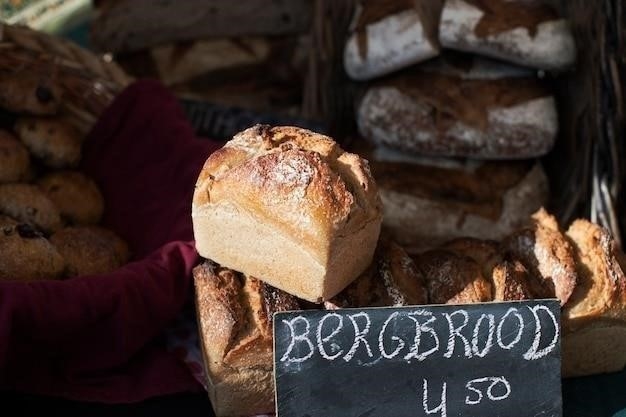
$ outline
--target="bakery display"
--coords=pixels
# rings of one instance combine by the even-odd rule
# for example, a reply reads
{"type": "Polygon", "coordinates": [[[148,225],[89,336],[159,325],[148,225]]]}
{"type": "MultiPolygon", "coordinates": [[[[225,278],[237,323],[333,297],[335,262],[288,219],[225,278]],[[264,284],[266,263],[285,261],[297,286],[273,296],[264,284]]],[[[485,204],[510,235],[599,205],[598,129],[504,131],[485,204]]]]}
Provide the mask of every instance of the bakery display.
{"type": "Polygon", "coordinates": [[[98,116],[128,79],[115,64],[104,60],[68,41],[21,26],[0,24],[0,46],[3,52],[0,67],[0,223],[2,229],[0,236],[0,280],[26,281],[56,279],[110,272],[129,261],[131,255],[128,246],[116,233],[100,225],[105,209],[105,200],[98,185],[79,169],[83,142],[98,116]]]}
{"type": "Polygon", "coordinates": [[[544,1],[506,0],[445,0],[439,27],[439,39],[443,47],[481,54],[523,65],[548,70],[563,70],[572,66],[576,58],[576,47],[574,38],[567,20],[560,17],[553,8],[544,1]]]}
{"type": "Polygon", "coordinates": [[[353,19],[353,27],[344,49],[344,64],[347,75],[356,80],[367,80],[385,75],[413,64],[427,60],[439,54],[438,25],[442,4],[442,0],[366,0],[359,3],[353,19]]]}
{"type": "Polygon", "coordinates": [[[322,304],[311,304],[271,287],[265,283],[207,260],[194,269],[197,308],[201,339],[209,381],[209,393],[217,416],[238,416],[273,412],[273,400],[271,311],[393,306],[523,300],[558,297],[562,281],[554,280],[555,285],[546,285],[545,281],[553,278],[549,273],[560,270],[572,273],[573,293],[562,306],[563,350],[563,376],[568,377],[620,370],[626,363],[623,337],[626,326],[626,280],[618,261],[620,253],[606,230],[586,220],[575,220],[564,234],[550,214],[541,208],[531,218],[533,226],[518,229],[500,241],[464,237],[454,239],[435,248],[410,256],[399,245],[385,237],[380,239],[372,262],[362,275],[336,296],[322,304]],[[511,249],[510,239],[514,240],[531,229],[541,243],[517,253],[511,249]],[[551,259],[552,271],[544,269],[546,251],[559,254],[566,251],[571,258],[557,257],[551,259]],[[549,232],[559,233],[557,238],[549,232]]]}
{"type": "Polygon", "coordinates": [[[200,255],[222,265],[258,278],[289,293],[313,302],[318,302],[334,296],[356,278],[370,263],[378,238],[382,216],[380,198],[366,161],[357,155],[343,151],[336,142],[329,137],[300,128],[257,125],[238,134],[208,158],[198,178],[193,199],[192,216],[196,247],[200,255]],[[263,237],[263,244],[259,245],[258,238],[263,237]]]}

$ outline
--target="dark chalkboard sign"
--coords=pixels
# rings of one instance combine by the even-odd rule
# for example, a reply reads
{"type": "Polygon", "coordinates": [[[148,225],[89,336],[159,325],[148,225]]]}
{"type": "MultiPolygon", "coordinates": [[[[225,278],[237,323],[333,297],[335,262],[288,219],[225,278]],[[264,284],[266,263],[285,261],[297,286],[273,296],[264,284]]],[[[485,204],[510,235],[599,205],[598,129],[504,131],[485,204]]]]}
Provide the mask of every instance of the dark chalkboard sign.
{"type": "Polygon", "coordinates": [[[406,416],[554,417],[562,417],[560,345],[560,307],[557,300],[535,300],[522,302],[461,305],[441,305],[393,308],[344,309],[330,311],[315,310],[277,313],[274,317],[274,353],[277,417],[402,417],[406,416]]]}

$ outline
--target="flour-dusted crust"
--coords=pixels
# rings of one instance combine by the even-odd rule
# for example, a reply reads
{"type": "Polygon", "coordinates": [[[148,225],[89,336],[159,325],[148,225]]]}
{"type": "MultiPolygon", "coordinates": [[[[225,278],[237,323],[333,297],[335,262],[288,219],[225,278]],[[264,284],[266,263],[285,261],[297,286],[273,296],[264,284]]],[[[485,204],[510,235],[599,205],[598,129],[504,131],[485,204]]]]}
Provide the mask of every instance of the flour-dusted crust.
{"type": "Polygon", "coordinates": [[[507,256],[521,262],[530,274],[530,284],[533,292],[537,298],[558,298],[562,306],[567,303],[577,284],[578,276],[576,269],[576,265],[574,249],[569,241],[560,229],[556,219],[542,209],[533,215],[533,222],[532,226],[517,231],[502,241],[501,250],[507,256]]]}
{"type": "Polygon", "coordinates": [[[527,66],[550,70],[563,70],[573,65],[576,58],[576,45],[568,23],[565,19],[559,17],[540,2],[507,1],[501,0],[446,0],[441,17],[439,31],[439,39],[443,47],[481,54],[527,66]]]}
{"type": "Polygon", "coordinates": [[[222,148],[213,153],[206,162],[198,178],[193,200],[192,217],[197,250],[202,256],[233,269],[258,278],[298,297],[317,302],[334,296],[356,278],[371,262],[378,238],[382,214],[380,197],[366,161],[357,155],[345,152],[330,138],[307,130],[293,127],[273,127],[258,125],[238,134],[222,148]]]}
{"type": "Polygon", "coordinates": [[[437,37],[438,21],[442,5],[440,0],[367,0],[357,7],[354,24],[355,28],[347,41],[344,51],[344,66],[348,75],[355,80],[367,80],[388,74],[416,63],[427,60],[439,54],[440,49],[437,37]]]}
{"type": "Polygon", "coordinates": [[[44,74],[29,73],[26,71],[16,71],[12,73],[2,73],[0,77],[0,107],[15,113],[23,113],[37,115],[52,115],[58,112],[62,98],[62,90],[58,82],[51,76],[44,74]]]}
{"type": "Polygon", "coordinates": [[[423,305],[428,303],[428,295],[424,278],[412,259],[401,246],[388,239],[381,239],[379,243],[372,263],[362,275],[336,296],[323,304],[326,309],[333,309],[347,307],[403,306],[410,305],[423,305]]]}
{"type": "Polygon", "coordinates": [[[540,164],[529,164],[525,162],[505,163],[488,162],[466,167],[442,167],[401,162],[387,162],[371,161],[372,172],[377,181],[384,208],[383,226],[399,244],[403,245],[411,253],[434,247],[457,237],[469,237],[498,240],[527,224],[531,215],[548,200],[548,182],[544,171],[540,164]]]}
{"type": "Polygon", "coordinates": [[[253,278],[239,273],[207,260],[193,270],[196,295],[196,303],[204,361],[208,378],[209,394],[216,416],[245,416],[274,412],[274,389],[272,371],[272,317],[274,312],[300,309],[298,300],[294,297],[253,278]]]}
{"type": "Polygon", "coordinates": [[[530,78],[494,79],[465,79],[461,77],[422,71],[411,71],[370,87],[359,102],[357,113],[357,124],[361,135],[372,143],[420,155],[479,158],[484,159],[526,159],[544,155],[552,149],[558,129],[558,118],[554,97],[535,80],[530,78]]]}

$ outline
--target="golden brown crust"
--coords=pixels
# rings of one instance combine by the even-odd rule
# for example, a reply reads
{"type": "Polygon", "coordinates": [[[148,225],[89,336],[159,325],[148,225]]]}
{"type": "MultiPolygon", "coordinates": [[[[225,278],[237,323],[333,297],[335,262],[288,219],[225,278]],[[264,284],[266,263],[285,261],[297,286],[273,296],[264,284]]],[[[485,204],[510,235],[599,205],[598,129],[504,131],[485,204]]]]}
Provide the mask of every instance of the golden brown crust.
{"type": "Polygon", "coordinates": [[[372,258],[382,219],[381,201],[366,161],[356,155],[344,152],[331,138],[300,128],[257,125],[240,133],[208,158],[198,178],[193,200],[192,215],[197,250],[201,255],[249,275],[255,276],[276,287],[313,302],[317,302],[335,295],[344,288],[364,270],[372,258]],[[249,244],[263,234],[264,245],[249,244]]]}
{"type": "Polygon", "coordinates": [[[13,184],[6,184],[0,185],[0,212],[12,217],[22,222],[30,224],[38,228],[46,233],[54,232],[62,227],[61,219],[58,210],[52,201],[36,186],[28,184],[17,183],[13,184]]]}
{"type": "Polygon", "coordinates": [[[198,179],[194,205],[216,204],[223,200],[228,200],[257,213],[275,226],[306,240],[327,240],[338,228],[350,233],[350,226],[358,227],[362,221],[378,217],[380,213],[380,203],[375,185],[366,162],[357,156],[345,153],[331,138],[303,129],[292,127],[273,127],[258,125],[238,134],[225,146],[209,157],[198,179]]]}
{"type": "Polygon", "coordinates": [[[116,234],[112,231],[98,226],[78,226],[65,228],[53,234],[50,240],[67,262],[67,272],[70,277],[78,276],[104,274],[113,271],[126,263],[130,256],[128,245],[116,234]]]}
{"type": "Polygon", "coordinates": [[[353,307],[424,305],[428,303],[428,296],[424,278],[412,259],[401,247],[393,242],[381,239],[375,253],[374,260],[367,270],[343,291],[336,296],[324,303],[325,308],[330,309],[353,307]]]}
{"type": "Polygon", "coordinates": [[[28,151],[10,132],[0,129],[0,183],[17,182],[25,179],[29,170],[30,160],[28,151]]]}
{"type": "Polygon", "coordinates": [[[65,266],[64,259],[43,235],[26,223],[20,223],[9,217],[0,215],[0,280],[16,280],[27,281],[43,279],[56,279],[63,277],[65,266]]]}
{"type": "Polygon", "coordinates": [[[533,297],[529,283],[530,278],[527,270],[519,261],[502,261],[493,268],[491,275],[494,301],[506,301],[525,300],[532,299],[533,297]]]}
{"type": "Polygon", "coordinates": [[[57,171],[49,174],[38,180],[37,184],[53,202],[59,210],[62,217],[67,223],[76,225],[95,224],[100,222],[104,211],[104,199],[99,189],[93,180],[80,172],[76,171],[57,171]]]}
{"type": "Polygon", "coordinates": [[[56,117],[45,118],[37,117],[22,117],[15,122],[15,130],[21,140],[35,157],[40,159],[47,166],[54,168],[61,168],[74,167],[79,163],[81,156],[81,152],[82,138],[79,133],[70,123],[62,118],[56,117]]]}
{"type": "Polygon", "coordinates": [[[626,321],[626,278],[618,260],[620,252],[615,241],[607,229],[580,218],[572,223],[566,233],[568,237],[574,245],[578,272],[578,283],[572,295],[564,307],[563,314],[566,326],[570,329],[578,327],[601,316],[607,318],[616,318],[626,321]]]}
{"type": "Polygon", "coordinates": [[[556,219],[547,213],[543,208],[532,216],[534,224],[530,227],[520,230],[503,240],[501,247],[502,252],[506,258],[519,260],[530,273],[531,281],[531,289],[535,296],[541,298],[557,297],[564,306],[574,290],[577,282],[577,275],[573,249],[569,241],[559,229],[556,219]]]}
{"type": "Polygon", "coordinates": [[[470,257],[459,255],[451,251],[440,249],[424,252],[416,258],[416,264],[425,276],[429,297],[429,304],[464,304],[491,301],[491,284],[483,275],[480,265],[470,257]]]}
{"type": "Polygon", "coordinates": [[[56,82],[45,76],[19,71],[14,73],[4,73],[0,74],[0,107],[16,113],[27,113],[39,115],[51,115],[57,113],[62,97],[62,91],[56,82]]]}

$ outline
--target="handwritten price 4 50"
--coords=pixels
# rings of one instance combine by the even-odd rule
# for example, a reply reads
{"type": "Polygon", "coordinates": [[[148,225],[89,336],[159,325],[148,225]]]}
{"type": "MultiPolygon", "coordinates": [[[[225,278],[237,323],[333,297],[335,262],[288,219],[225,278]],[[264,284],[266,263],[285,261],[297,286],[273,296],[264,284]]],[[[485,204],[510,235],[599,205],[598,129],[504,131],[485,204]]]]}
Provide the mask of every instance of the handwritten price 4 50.
{"type": "MultiPolygon", "coordinates": [[[[465,404],[470,405],[475,405],[482,402],[486,393],[488,401],[500,401],[508,398],[511,393],[511,386],[505,377],[486,377],[478,378],[468,381],[465,386],[469,393],[465,398],[465,404]]],[[[423,381],[423,399],[422,403],[424,411],[427,415],[433,415],[439,413],[441,417],[447,417],[447,383],[444,382],[442,388],[441,401],[439,405],[433,408],[429,408],[428,402],[428,382],[425,378],[423,381]]]]}

